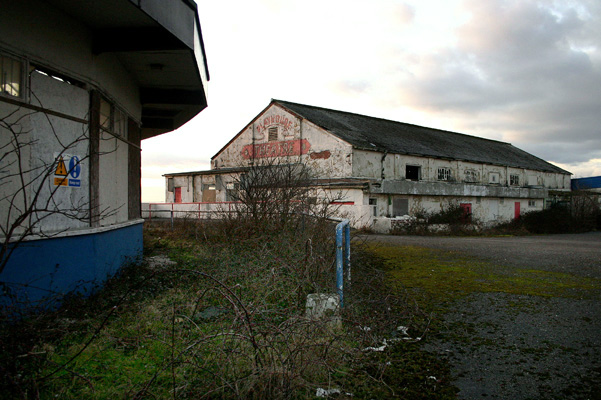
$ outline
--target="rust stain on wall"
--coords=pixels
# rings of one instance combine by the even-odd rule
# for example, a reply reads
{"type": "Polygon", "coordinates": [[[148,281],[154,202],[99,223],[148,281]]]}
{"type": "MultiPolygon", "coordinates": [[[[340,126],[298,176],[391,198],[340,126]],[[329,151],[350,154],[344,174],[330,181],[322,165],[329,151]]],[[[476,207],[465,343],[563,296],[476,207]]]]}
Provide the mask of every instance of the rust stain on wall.
{"type": "Polygon", "coordinates": [[[326,151],[318,152],[314,152],[310,154],[310,158],[313,159],[326,159],[330,158],[331,154],[332,153],[328,150],[324,150],[326,151]]]}

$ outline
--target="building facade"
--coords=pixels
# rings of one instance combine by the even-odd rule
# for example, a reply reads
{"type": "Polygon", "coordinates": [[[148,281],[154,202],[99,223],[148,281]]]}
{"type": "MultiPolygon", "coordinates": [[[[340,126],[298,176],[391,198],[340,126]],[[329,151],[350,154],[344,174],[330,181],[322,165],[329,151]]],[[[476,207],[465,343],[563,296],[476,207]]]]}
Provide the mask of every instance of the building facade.
{"type": "Polygon", "coordinates": [[[80,2],[65,0],[0,0],[0,154],[2,165],[0,172],[0,236],[2,243],[0,281],[9,296],[32,301],[99,284],[129,261],[139,258],[142,252],[141,192],[140,188],[141,140],[176,129],[205,108],[208,73],[196,5],[192,0],[148,1],[126,0],[103,0],[80,2]]]}
{"type": "Polygon", "coordinates": [[[570,173],[507,143],[350,113],[277,100],[273,101],[211,159],[211,171],[201,171],[166,174],[166,202],[221,202],[229,200],[228,195],[243,169],[262,159],[278,159],[282,162],[294,162],[309,166],[315,177],[314,185],[325,195],[336,199],[340,213],[350,218],[355,227],[365,227],[387,232],[399,217],[413,216],[422,212],[436,212],[451,204],[458,204],[475,219],[485,224],[510,220],[525,212],[543,209],[549,190],[570,190],[570,173]]]}

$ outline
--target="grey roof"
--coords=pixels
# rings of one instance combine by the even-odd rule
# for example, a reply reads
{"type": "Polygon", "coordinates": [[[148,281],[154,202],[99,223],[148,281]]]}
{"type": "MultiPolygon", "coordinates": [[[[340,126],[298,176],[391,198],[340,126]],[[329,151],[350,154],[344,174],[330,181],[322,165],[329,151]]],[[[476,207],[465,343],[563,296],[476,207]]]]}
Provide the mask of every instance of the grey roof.
{"type": "Polygon", "coordinates": [[[351,113],[273,99],[271,103],[276,103],[303,118],[311,122],[350,144],[355,148],[383,152],[476,162],[564,174],[570,173],[508,143],[452,132],[351,113]]]}

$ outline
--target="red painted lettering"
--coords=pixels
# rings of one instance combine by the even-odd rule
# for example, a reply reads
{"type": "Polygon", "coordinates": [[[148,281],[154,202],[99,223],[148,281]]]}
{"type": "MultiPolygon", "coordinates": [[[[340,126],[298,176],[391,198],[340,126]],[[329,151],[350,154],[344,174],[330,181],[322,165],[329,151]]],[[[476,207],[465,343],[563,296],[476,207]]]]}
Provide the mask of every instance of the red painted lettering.
{"type": "Polygon", "coordinates": [[[311,146],[307,139],[298,140],[294,140],[279,142],[271,142],[244,146],[241,152],[243,159],[274,157],[289,156],[298,156],[307,154],[311,146]]]}

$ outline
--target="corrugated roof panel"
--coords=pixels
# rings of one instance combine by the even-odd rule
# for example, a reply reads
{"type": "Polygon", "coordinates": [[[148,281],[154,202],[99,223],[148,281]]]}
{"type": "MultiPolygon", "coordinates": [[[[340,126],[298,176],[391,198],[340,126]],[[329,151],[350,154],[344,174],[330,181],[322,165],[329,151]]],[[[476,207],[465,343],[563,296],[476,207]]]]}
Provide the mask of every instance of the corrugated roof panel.
{"type": "Polygon", "coordinates": [[[452,159],[522,168],[557,173],[569,174],[570,173],[533,155],[513,146],[509,143],[486,139],[459,133],[430,128],[394,121],[346,112],[305,105],[278,100],[273,101],[326,130],[349,143],[356,148],[393,153],[452,159]]]}

